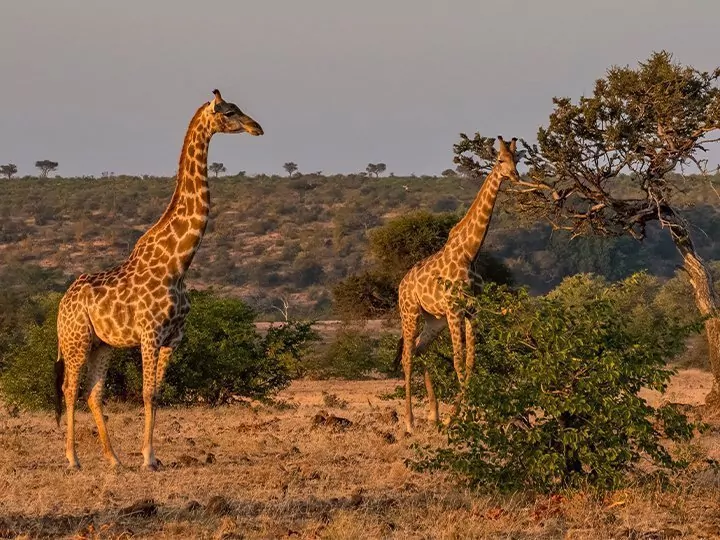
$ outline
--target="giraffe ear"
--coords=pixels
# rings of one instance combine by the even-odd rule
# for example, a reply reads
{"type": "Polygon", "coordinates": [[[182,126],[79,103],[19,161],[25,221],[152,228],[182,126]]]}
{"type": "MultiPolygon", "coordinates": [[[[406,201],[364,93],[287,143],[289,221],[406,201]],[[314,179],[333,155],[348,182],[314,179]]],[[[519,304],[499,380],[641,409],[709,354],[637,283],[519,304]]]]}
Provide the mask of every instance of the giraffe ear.
{"type": "Polygon", "coordinates": [[[499,152],[506,151],[508,150],[507,143],[506,143],[501,135],[497,135],[497,139],[499,143],[499,152]]]}
{"type": "Polygon", "coordinates": [[[213,91],[214,97],[210,104],[215,112],[218,112],[219,108],[220,105],[224,103],[224,99],[223,99],[219,90],[218,89],[214,89],[213,91]]]}
{"type": "Polygon", "coordinates": [[[516,150],[516,148],[517,138],[513,137],[510,144],[509,149],[512,154],[515,154],[516,150]]]}

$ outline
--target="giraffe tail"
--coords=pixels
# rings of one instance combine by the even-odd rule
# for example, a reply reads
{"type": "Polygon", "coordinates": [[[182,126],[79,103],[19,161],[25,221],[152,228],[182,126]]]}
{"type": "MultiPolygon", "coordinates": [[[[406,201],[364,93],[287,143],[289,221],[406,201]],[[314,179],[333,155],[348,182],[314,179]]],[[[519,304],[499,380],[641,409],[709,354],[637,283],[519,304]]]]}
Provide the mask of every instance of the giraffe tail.
{"type": "Polygon", "coordinates": [[[60,349],[58,345],[58,350],[57,357],[54,368],[55,378],[55,417],[57,425],[59,426],[62,412],[62,390],[65,372],[65,363],[60,349]]]}
{"type": "Polygon", "coordinates": [[[401,364],[403,350],[404,338],[401,336],[398,342],[397,348],[393,363],[393,368],[396,373],[399,373],[401,364]]]}

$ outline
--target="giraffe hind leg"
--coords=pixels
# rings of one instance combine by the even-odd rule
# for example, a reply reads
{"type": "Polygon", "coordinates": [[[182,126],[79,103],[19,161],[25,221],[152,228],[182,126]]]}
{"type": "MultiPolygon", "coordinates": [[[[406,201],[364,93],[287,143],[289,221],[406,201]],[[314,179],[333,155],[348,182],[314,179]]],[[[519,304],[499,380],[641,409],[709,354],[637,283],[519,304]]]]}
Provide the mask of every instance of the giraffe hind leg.
{"type": "Polygon", "coordinates": [[[109,437],[105,420],[102,409],[102,399],[107,371],[111,353],[111,350],[109,346],[102,344],[94,349],[90,354],[88,365],[88,381],[90,391],[88,397],[88,404],[97,426],[100,440],[104,454],[112,467],[116,467],[120,466],[120,462],[112,447],[109,437]]]}
{"type": "Polygon", "coordinates": [[[405,413],[406,433],[412,433],[414,426],[414,418],[412,409],[411,386],[412,362],[412,357],[414,353],[414,349],[417,326],[419,315],[417,311],[402,313],[402,333],[403,337],[402,350],[402,364],[404,373],[405,391],[405,413]]]}
{"type": "Polygon", "coordinates": [[[72,469],[80,469],[80,464],[76,454],[75,437],[75,410],[78,394],[81,368],[87,359],[88,351],[78,348],[66,354],[65,375],[62,387],[66,405],[67,428],[66,439],[66,455],[68,462],[68,467],[72,469]]]}
{"type": "MultiPolygon", "coordinates": [[[[427,315],[423,317],[424,321],[422,333],[418,336],[415,345],[415,350],[416,354],[421,354],[426,351],[438,335],[445,327],[447,323],[445,318],[438,319],[427,315]]],[[[439,407],[432,383],[432,378],[427,367],[424,374],[425,383],[428,399],[428,419],[430,423],[436,424],[439,420],[439,407]]]]}

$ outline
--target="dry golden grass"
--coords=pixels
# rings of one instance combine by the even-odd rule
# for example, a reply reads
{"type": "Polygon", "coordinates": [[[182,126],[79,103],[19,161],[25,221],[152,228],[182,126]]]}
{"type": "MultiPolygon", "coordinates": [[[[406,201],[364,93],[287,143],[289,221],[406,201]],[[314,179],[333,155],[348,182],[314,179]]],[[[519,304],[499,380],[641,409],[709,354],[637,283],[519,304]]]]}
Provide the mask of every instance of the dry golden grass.
{"type": "MultiPolygon", "coordinates": [[[[399,381],[298,381],[279,398],[292,407],[264,405],[160,410],[156,434],[157,453],[166,466],[158,473],[140,471],[141,408],[108,406],[110,432],[125,469],[112,473],[103,461],[90,415],[78,413],[78,451],[83,469],[68,475],[63,454],[63,430],[56,427],[51,415],[25,414],[0,419],[0,536],[90,538],[370,538],[720,538],[720,510],[716,477],[707,470],[690,475],[676,490],[666,491],[646,486],[617,492],[600,501],[588,495],[491,497],[467,491],[449,476],[414,473],[405,467],[404,459],[412,456],[411,442],[442,442],[441,436],[421,426],[413,438],[405,438],[395,413],[401,412],[400,401],[382,401],[378,396],[393,389],[399,381]],[[350,427],[313,423],[315,416],[323,410],[353,421],[350,427]],[[341,408],[329,409],[327,404],[338,404],[341,408]]],[[[688,369],[675,380],[670,392],[671,400],[699,405],[711,379],[706,373],[688,369]]],[[[697,439],[688,451],[720,458],[720,420],[707,419],[717,428],[697,439]]],[[[419,403],[418,416],[425,414],[419,403]]]]}

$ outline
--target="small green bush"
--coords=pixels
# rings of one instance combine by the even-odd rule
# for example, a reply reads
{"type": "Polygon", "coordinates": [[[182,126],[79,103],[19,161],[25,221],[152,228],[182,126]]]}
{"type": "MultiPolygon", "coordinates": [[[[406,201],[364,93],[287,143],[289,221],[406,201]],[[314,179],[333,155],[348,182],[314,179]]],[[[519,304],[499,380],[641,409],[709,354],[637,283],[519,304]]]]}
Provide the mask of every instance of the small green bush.
{"type": "Polygon", "coordinates": [[[635,293],[632,282],[599,287],[594,295],[583,293],[583,302],[567,302],[564,298],[529,297],[525,291],[515,292],[490,284],[477,297],[465,293],[461,307],[475,314],[474,323],[478,341],[475,370],[471,377],[465,406],[448,428],[448,446],[440,449],[421,449],[421,458],[411,463],[415,468],[452,470],[476,486],[550,491],[567,487],[591,485],[601,489],[622,486],[641,458],[646,458],[662,472],[682,466],[661,443],[661,439],[686,442],[692,435],[695,426],[671,406],[653,407],[637,394],[643,388],[664,391],[673,372],[664,363],[683,350],[685,338],[700,326],[683,327],[666,318],[659,318],[640,335],[635,330],[632,311],[624,308],[635,293]]]}
{"type": "Polygon", "coordinates": [[[0,379],[0,391],[9,403],[29,409],[51,409],[54,405],[54,376],[53,365],[57,355],[57,338],[56,333],[57,307],[62,296],[58,293],[33,297],[24,311],[34,313],[34,319],[26,318],[27,325],[17,337],[17,342],[11,346],[3,362],[6,366],[0,379]]]}
{"type": "Polygon", "coordinates": [[[349,277],[334,286],[333,291],[334,308],[338,315],[346,320],[357,319],[370,319],[382,317],[394,309],[397,303],[397,283],[389,275],[374,271],[366,271],[349,277]]]}
{"type": "Polygon", "coordinates": [[[316,356],[313,362],[309,364],[308,369],[313,376],[324,378],[329,377],[336,377],[352,380],[365,378],[374,373],[391,373],[393,369],[393,360],[398,337],[387,333],[379,336],[373,336],[363,329],[349,327],[345,327],[339,330],[327,347],[316,356]]]}
{"type": "MultiPolygon", "coordinates": [[[[205,403],[211,405],[220,405],[241,398],[264,398],[287,386],[292,375],[299,372],[309,344],[317,338],[309,323],[292,321],[282,326],[272,328],[263,336],[256,332],[253,321],[256,314],[244,303],[236,299],[219,297],[210,291],[190,291],[192,306],[186,323],[185,338],[173,355],[161,392],[161,401],[165,404],[205,403]]],[[[0,391],[7,402],[29,409],[49,409],[53,403],[53,366],[57,353],[56,319],[60,294],[34,297],[27,309],[32,311],[34,318],[30,319],[21,337],[6,356],[6,368],[0,377],[0,391]]],[[[108,398],[134,402],[142,402],[142,377],[141,358],[138,349],[114,349],[106,383],[106,394],[108,398]]]]}

